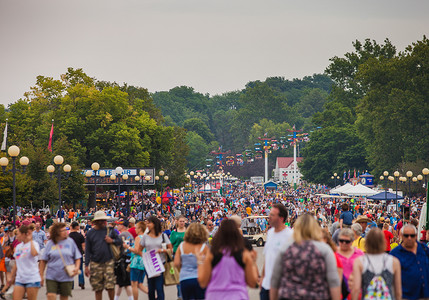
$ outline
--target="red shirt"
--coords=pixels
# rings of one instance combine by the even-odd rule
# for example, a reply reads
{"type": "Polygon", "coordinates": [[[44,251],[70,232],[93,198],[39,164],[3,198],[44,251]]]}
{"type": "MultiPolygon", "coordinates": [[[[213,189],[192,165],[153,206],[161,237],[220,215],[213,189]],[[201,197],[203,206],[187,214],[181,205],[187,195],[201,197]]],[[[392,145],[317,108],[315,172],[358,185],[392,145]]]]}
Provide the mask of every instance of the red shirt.
{"type": "Polygon", "coordinates": [[[386,230],[383,230],[384,236],[385,236],[386,244],[386,251],[390,251],[391,249],[390,243],[391,239],[393,239],[394,236],[393,235],[390,231],[386,230]]]}
{"type": "Polygon", "coordinates": [[[135,240],[137,236],[135,225],[134,227],[128,229],[128,232],[131,233],[131,234],[135,240]]]}

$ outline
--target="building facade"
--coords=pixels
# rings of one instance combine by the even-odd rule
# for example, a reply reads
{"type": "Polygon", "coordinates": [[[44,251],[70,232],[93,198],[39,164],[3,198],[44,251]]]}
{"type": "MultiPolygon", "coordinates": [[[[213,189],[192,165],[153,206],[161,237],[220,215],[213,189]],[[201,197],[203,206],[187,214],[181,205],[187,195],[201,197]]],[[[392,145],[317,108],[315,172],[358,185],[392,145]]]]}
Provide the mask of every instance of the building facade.
{"type": "Polygon", "coordinates": [[[294,172],[294,163],[293,165],[294,160],[293,157],[277,157],[276,164],[276,166],[274,170],[274,180],[276,181],[285,182],[285,181],[289,183],[289,184],[293,184],[294,183],[294,179],[296,176],[297,180],[297,184],[299,184],[301,179],[302,175],[299,170],[298,163],[302,161],[304,159],[301,157],[297,157],[296,160],[297,161],[296,174],[294,172]]]}

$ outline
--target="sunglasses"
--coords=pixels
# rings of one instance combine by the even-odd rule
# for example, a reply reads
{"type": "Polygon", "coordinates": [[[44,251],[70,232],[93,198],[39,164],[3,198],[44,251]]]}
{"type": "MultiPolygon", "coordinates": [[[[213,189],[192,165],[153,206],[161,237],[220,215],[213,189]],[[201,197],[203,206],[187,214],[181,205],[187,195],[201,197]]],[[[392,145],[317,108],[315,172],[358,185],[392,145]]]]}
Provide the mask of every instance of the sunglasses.
{"type": "Polygon", "coordinates": [[[404,238],[410,238],[408,237],[415,238],[416,236],[416,234],[403,234],[404,238]]]}
{"type": "Polygon", "coordinates": [[[340,244],[341,243],[345,243],[348,244],[352,242],[353,241],[349,240],[339,239],[340,244]]]}

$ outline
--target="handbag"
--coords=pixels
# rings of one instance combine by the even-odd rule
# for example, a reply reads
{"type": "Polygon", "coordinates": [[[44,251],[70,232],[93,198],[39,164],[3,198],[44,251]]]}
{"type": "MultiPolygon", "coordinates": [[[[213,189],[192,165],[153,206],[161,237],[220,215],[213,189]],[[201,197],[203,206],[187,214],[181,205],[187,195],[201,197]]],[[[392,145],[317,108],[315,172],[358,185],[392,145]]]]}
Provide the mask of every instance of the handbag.
{"type": "Polygon", "coordinates": [[[164,285],[167,286],[174,285],[178,285],[180,282],[180,270],[174,266],[173,260],[171,254],[167,252],[166,255],[167,259],[164,265],[165,269],[164,274],[164,285]]]}
{"type": "MultiPolygon", "coordinates": [[[[119,260],[119,259],[121,256],[121,251],[120,247],[116,245],[113,243],[109,244],[109,245],[111,249],[112,255],[115,261],[119,260]]],[[[109,228],[107,228],[107,234],[109,237],[109,228]]]]}
{"type": "MultiPolygon", "coordinates": [[[[174,266],[172,255],[167,251],[166,256],[166,261],[164,264],[165,271],[164,272],[164,285],[167,286],[174,285],[178,285],[180,282],[180,270],[174,266]]],[[[164,236],[164,234],[162,234],[162,239],[164,244],[165,243],[164,236]]]]}
{"type": "MultiPolygon", "coordinates": [[[[73,264],[68,265],[66,264],[61,252],[60,247],[61,246],[57,245],[58,250],[61,258],[64,265],[64,270],[69,277],[73,277],[78,274],[72,274],[74,273],[75,265],[73,264]]],[[[80,272],[79,270],[78,275],[80,272]]]]}

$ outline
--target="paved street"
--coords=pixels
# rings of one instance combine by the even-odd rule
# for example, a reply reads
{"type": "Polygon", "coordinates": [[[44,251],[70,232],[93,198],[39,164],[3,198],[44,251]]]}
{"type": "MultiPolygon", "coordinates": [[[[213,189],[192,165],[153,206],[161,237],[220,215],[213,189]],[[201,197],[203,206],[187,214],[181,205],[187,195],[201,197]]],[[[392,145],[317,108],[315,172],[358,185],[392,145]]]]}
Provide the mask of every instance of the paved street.
{"type": "MultiPolygon", "coordinates": [[[[88,278],[86,278],[85,290],[80,289],[80,288],[77,284],[77,276],[75,282],[75,290],[73,290],[73,295],[72,299],[79,300],[91,300],[95,299],[94,293],[92,292],[90,287],[88,278]]],[[[175,285],[169,287],[165,287],[166,299],[169,300],[173,300],[177,299],[176,291],[177,292],[175,285]]],[[[263,265],[263,247],[254,247],[254,248],[258,254],[257,264],[260,271],[263,265]]],[[[253,289],[249,289],[250,299],[259,299],[259,290],[253,289]]],[[[38,300],[46,300],[46,294],[45,296],[46,291],[44,287],[40,289],[38,296],[38,300]]],[[[140,292],[139,295],[139,299],[148,299],[147,295],[140,292]]],[[[123,290],[121,297],[120,295],[120,300],[127,300],[127,296],[123,290]]],[[[104,292],[103,299],[107,299],[107,293],[104,292]]],[[[147,284],[145,280],[145,285],[147,284]]]]}

